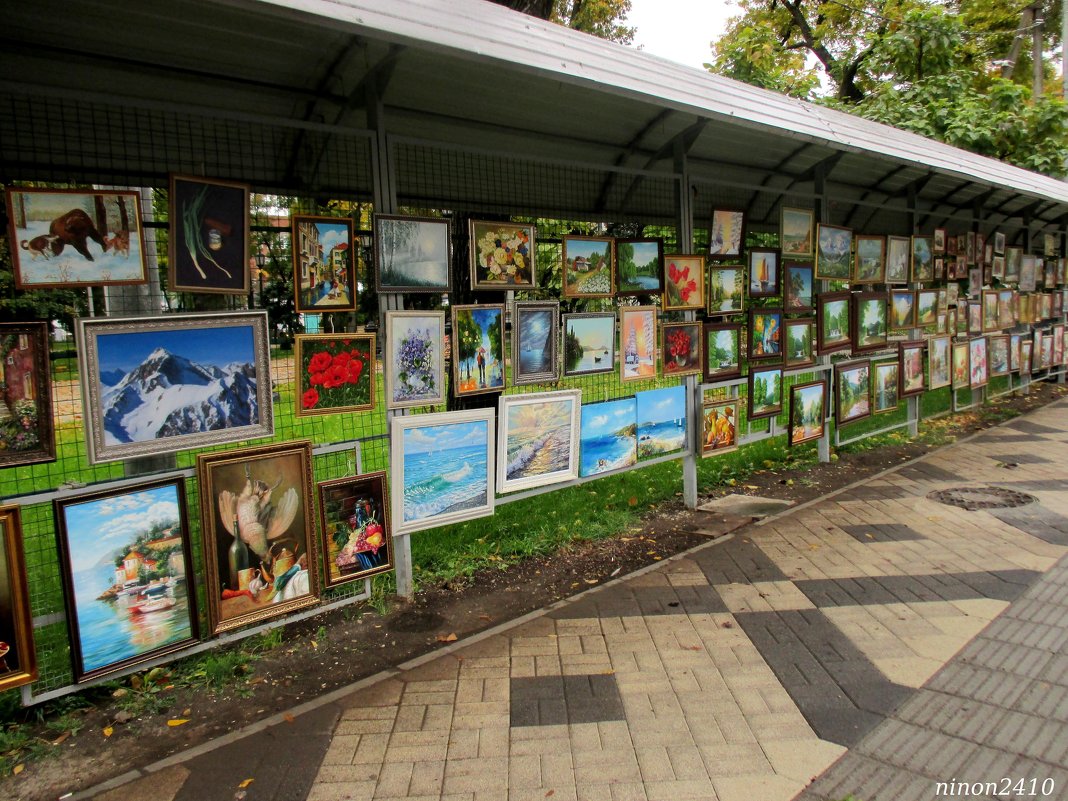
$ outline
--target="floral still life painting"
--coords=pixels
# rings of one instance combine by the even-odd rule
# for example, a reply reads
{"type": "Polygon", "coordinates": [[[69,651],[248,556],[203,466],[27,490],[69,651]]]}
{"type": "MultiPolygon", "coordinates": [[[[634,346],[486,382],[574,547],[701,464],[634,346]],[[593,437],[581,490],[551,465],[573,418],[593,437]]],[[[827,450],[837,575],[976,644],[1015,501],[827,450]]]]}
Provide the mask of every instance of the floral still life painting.
{"type": "Polygon", "coordinates": [[[662,355],[663,371],[664,376],[681,376],[701,373],[702,367],[702,327],[700,323],[665,323],[663,327],[663,345],[664,351],[662,355]]]}
{"type": "Polygon", "coordinates": [[[325,414],[335,412],[374,409],[375,336],[363,334],[315,334],[296,336],[297,367],[297,415],[325,414]]]}
{"type": "Polygon", "coordinates": [[[521,288],[535,288],[535,229],[533,225],[504,222],[489,222],[472,220],[469,227],[471,280],[473,289],[488,289],[501,290],[521,288]]]}
{"type": "Polygon", "coordinates": [[[386,351],[383,368],[386,390],[387,408],[402,408],[435,404],[444,401],[444,363],[442,345],[444,339],[445,315],[443,311],[391,311],[386,313],[386,351]]]}
{"type": "Polygon", "coordinates": [[[328,588],[388,571],[393,568],[392,543],[385,471],[319,482],[321,546],[325,561],[324,586],[328,588]]]}
{"type": "Polygon", "coordinates": [[[665,257],[665,286],[663,304],[664,310],[685,310],[690,309],[699,310],[704,307],[704,294],[705,260],[703,256],[670,254],[665,257]]]}

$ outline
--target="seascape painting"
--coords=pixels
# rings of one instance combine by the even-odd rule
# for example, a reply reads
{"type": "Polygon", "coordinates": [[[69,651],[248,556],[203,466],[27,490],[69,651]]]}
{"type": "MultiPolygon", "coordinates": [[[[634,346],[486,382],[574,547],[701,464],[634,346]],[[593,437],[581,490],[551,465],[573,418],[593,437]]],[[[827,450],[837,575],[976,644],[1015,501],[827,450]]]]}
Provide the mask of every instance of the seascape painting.
{"type": "Polygon", "coordinates": [[[636,411],[639,459],[650,458],[679,450],[685,447],[686,439],[686,394],[684,385],[636,393],[636,411]]]}
{"type": "Polygon", "coordinates": [[[631,466],[637,463],[636,399],[632,397],[581,406],[581,418],[580,435],[581,447],[580,476],[585,477],[631,466]]]}
{"type": "Polygon", "coordinates": [[[557,483],[577,478],[579,473],[578,456],[581,394],[579,390],[508,396],[500,398],[498,444],[498,492],[506,492],[557,483]]]}
{"type": "Polygon", "coordinates": [[[662,239],[616,239],[616,251],[617,295],[642,295],[646,294],[659,295],[662,290],[662,239]]]}
{"type": "Polygon", "coordinates": [[[563,340],[564,375],[571,376],[610,372],[615,369],[615,328],[616,318],[614,313],[581,313],[564,315],[563,320],[564,335],[563,340]]]}
{"type": "Polygon", "coordinates": [[[748,253],[749,257],[749,276],[748,293],[750,297],[770,297],[779,294],[780,279],[779,266],[780,253],[778,249],[768,248],[750,248],[748,253]]]}
{"type": "Polygon", "coordinates": [[[625,307],[620,310],[621,348],[623,356],[621,363],[621,380],[626,381],[657,377],[657,311],[655,307],[625,307]]]}
{"type": "Polygon", "coordinates": [[[379,292],[448,292],[450,288],[450,223],[447,219],[388,215],[376,215],[374,220],[376,281],[379,292]]]}
{"type": "Polygon", "coordinates": [[[499,391],[503,390],[505,378],[504,359],[504,306],[499,304],[452,306],[452,339],[453,393],[457,396],[499,391]]]}
{"type": "Polygon", "coordinates": [[[391,409],[437,404],[444,400],[444,363],[442,345],[444,341],[445,315],[444,311],[387,311],[386,316],[386,342],[383,368],[386,390],[386,406],[391,409]]]}
{"type": "Polygon", "coordinates": [[[517,301],[514,306],[513,335],[514,350],[512,365],[512,384],[519,385],[554,381],[559,377],[557,353],[559,310],[559,302],[531,301],[517,301]]]}

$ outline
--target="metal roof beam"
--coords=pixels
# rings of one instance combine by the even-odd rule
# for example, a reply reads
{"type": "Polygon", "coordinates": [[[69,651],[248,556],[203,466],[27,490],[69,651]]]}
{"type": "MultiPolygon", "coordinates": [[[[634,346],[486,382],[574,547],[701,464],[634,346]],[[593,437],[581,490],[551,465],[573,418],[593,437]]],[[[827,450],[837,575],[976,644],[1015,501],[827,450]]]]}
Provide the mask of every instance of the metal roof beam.
{"type": "MultiPolygon", "coordinates": [[[[910,169],[910,165],[899,165],[880,177],[870,189],[865,189],[859,200],[864,201],[874,194],[882,194],[888,199],[895,196],[880,188],[882,184],[904,171],[910,169]]],[[[854,208],[847,217],[845,227],[853,229],[857,228],[854,219],[865,206],[858,204],[854,204],[854,208]]],[[[859,228],[860,230],[864,230],[881,208],[872,208],[859,228]]]]}
{"type": "MultiPolygon", "coordinates": [[[[676,157],[685,157],[693,147],[701,133],[709,123],[709,119],[700,119],[674,136],[650,157],[643,169],[650,170],[656,162],[670,155],[676,157]]],[[[645,179],[645,175],[637,175],[633,179],[615,212],[622,214],[640,185],[645,179]]]]}
{"type": "MultiPolygon", "coordinates": [[[[621,152],[614,161],[615,167],[623,166],[627,160],[638,152],[642,141],[650,131],[667,120],[673,112],[671,109],[664,109],[652,117],[623,147],[621,152]]],[[[616,179],[617,173],[610,172],[603,183],[594,207],[598,211],[603,211],[607,203],[608,195],[616,179]]]]}

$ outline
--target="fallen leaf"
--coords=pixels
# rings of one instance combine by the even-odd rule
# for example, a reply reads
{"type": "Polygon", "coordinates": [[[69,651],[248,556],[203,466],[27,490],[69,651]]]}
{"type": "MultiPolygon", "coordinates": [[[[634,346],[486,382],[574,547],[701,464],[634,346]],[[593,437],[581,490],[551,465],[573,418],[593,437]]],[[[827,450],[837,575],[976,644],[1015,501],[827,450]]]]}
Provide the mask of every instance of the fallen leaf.
{"type": "Polygon", "coordinates": [[[283,719],[288,723],[293,723],[295,719],[293,715],[287,712],[283,715],[283,719]]]}
{"type": "Polygon", "coordinates": [[[106,738],[112,736],[114,729],[110,726],[106,726],[102,731],[103,736],[106,738]]]}
{"type": "Polygon", "coordinates": [[[120,724],[124,724],[132,720],[134,716],[128,710],[119,710],[114,717],[114,722],[120,724]]]}
{"type": "Polygon", "coordinates": [[[437,635],[437,641],[443,643],[448,643],[455,642],[458,638],[455,633],[451,633],[447,635],[437,635]]]}
{"type": "Polygon", "coordinates": [[[111,694],[115,698],[121,698],[128,694],[128,691],[124,688],[118,688],[111,694]]]}
{"type": "Polygon", "coordinates": [[[721,625],[722,628],[728,629],[733,628],[733,623],[729,621],[724,621],[721,625]]]}
{"type": "Polygon", "coordinates": [[[254,782],[254,778],[248,778],[239,783],[238,788],[242,789],[246,788],[254,782]]]}
{"type": "Polygon", "coordinates": [[[584,579],[585,583],[590,584],[588,585],[593,585],[597,584],[599,580],[597,579],[584,579]]]}
{"type": "Polygon", "coordinates": [[[492,620],[491,616],[484,614],[478,616],[480,620],[488,621],[492,621],[492,620]]]}
{"type": "Polygon", "coordinates": [[[701,651],[703,650],[702,646],[682,646],[684,650],[695,651],[701,651]]]}
{"type": "Polygon", "coordinates": [[[628,505],[632,507],[636,506],[638,504],[638,500],[636,497],[632,496],[628,499],[628,505]]]}
{"type": "Polygon", "coordinates": [[[554,795],[556,790],[550,789],[545,795],[544,797],[548,798],[554,795]]]}
{"type": "Polygon", "coordinates": [[[52,746],[57,746],[63,743],[71,735],[70,731],[66,731],[60,735],[56,739],[52,741],[52,746]]]}
{"type": "Polygon", "coordinates": [[[24,764],[19,764],[14,767],[12,771],[13,775],[17,775],[24,771],[24,764]]]}
{"type": "Polygon", "coordinates": [[[189,722],[189,719],[181,718],[176,719],[169,719],[166,724],[170,727],[175,727],[183,725],[189,722]]]}

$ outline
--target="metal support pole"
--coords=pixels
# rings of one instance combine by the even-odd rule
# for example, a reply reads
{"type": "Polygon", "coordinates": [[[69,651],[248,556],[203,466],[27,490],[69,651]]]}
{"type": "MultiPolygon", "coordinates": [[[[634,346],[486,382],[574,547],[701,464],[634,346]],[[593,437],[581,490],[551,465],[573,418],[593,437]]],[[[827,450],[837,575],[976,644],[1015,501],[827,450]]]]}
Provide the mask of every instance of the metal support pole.
{"type": "MultiPolygon", "coordinates": [[[[918,437],[918,427],[920,415],[920,396],[914,396],[909,398],[906,405],[907,429],[910,437],[918,437]]],[[[915,184],[911,184],[909,188],[907,200],[908,206],[907,218],[910,235],[917,233],[917,193],[915,184]]],[[[910,329],[909,338],[913,341],[917,341],[923,338],[923,331],[917,328],[910,329]]],[[[921,283],[910,283],[909,287],[915,290],[920,287],[921,283]]]]}
{"type": "MultiPolygon", "coordinates": [[[[702,406],[698,377],[690,375],[683,378],[687,403],[687,421],[686,450],[682,461],[683,483],[683,499],[687,508],[696,508],[698,500],[697,453],[701,410],[702,406]]],[[[674,167],[676,174],[677,245],[681,252],[688,253],[693,250],[693,216],[691,186],[687,170],[686,155],[682,140],[674,142],[674,167]]],[[[695,313],[691,311],[684,314],[686,321],[695,321],[695,313]]]]}
{"type": "MultiPolygon", "coordinates": [[[[817,223],[827,222],[829,218],[829,205],[827,201],[825,182],[825,169],[821,166],[814,171],[814,191],[816,195],[815,219],[817,223]]],[[[825,415],[823,435],[817,440],[817,456],[820,463],[830,463],[830,428],[826,421],[830,418],[829,412],[825,415]]],[[[825,280],[814,281],[814,290],[823,293],[829,291],[829,281],[825,280]]],[[[833,369],[827,369],[828,389],[828,399],[833,399],[833,369]]],[[[819,356],[819,364],[830,365],[831,359],[829,355],[819,356]]],[[[835,419],[835,427],[837,435],[837,419],[835,419]]],[[[813,231],[813,237],[817,232],[813,231]]]]}

